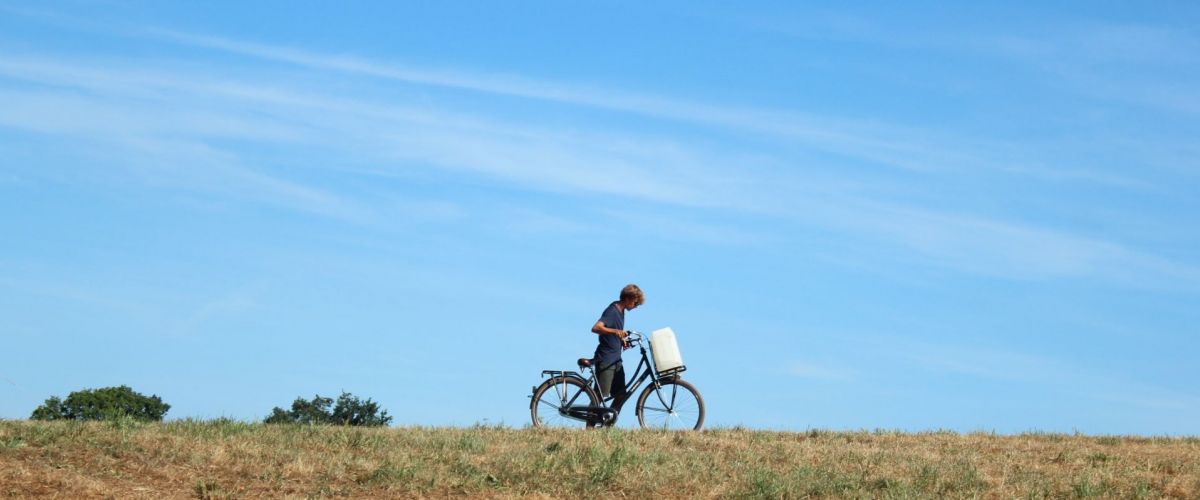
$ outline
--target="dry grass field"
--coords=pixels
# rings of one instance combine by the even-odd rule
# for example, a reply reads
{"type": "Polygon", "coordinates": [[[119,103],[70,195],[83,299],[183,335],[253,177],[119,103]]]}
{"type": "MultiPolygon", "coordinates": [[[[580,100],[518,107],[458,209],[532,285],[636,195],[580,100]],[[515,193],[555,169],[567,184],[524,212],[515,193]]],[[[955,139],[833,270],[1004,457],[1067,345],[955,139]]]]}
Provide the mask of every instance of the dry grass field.
{"type": "Polygon", "coordinates": [[[604,497],[857,498],[1200,498],[1200,438],[1097,437],[1048,434],[1005,436],[986,434],[809,431],[797,433],[721,429],[695,433],[668,433],[641,431],[551,431],[494,427],[450,428],[372,428],[271,426],[230,421],[180,421],[158,424],[0,421],[0,497],[120,498],[495,497],[565,498],[580,495],[604,497]]]}

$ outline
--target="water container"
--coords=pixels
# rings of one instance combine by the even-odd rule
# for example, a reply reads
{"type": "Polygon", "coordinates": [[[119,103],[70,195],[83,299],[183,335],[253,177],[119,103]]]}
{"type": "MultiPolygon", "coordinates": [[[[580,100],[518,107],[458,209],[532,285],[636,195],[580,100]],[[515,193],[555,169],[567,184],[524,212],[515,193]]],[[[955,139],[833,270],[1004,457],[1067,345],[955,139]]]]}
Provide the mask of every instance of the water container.
{"type": "Polygon", "coordinates": [[[650,342],[654,365],[659,374],[667,374],[679,372],[685,370],[674,332],[668,327],[652,332],[650,336],[650,342]]]}

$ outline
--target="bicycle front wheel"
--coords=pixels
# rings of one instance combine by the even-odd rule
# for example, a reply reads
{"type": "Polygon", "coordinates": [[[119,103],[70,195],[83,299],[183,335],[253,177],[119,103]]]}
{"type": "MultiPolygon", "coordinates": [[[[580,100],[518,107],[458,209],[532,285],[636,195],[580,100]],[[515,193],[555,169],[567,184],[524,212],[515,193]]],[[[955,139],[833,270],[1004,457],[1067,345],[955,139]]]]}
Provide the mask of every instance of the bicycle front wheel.
{"type": "Polygon", "coordinates": [[[637,401],[636,412],[641,427],[647,429],[682,430],[698,430],[702,428],[705,416],[705,409],[703,400],[697,389],[689,383],[677,377],[660,381],[658,388],[652,383],[643,391],[637,401]]]}
{"type": "Polygon", "coordinates": [[[570,407],[589,407],[599,404],[599,399],[592,390],[582,381],[573,377],[559,377],[552,378],[543,383],[534,393],[531,403],[531,416],[534,427],[569,428],[586,428],[592,426],[585,420],[573,417],[567,413],[570,407]]]}

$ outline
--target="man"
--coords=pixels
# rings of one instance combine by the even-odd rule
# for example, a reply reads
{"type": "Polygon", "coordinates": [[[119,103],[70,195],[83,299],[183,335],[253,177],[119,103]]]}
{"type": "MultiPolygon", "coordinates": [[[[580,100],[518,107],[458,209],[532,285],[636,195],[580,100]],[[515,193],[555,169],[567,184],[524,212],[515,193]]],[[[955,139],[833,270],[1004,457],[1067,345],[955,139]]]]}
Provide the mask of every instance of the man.
{"type": "Polygon", "coordinates": [[[621,359],[622,353],[628,346],[625,340],[627,333],[624,328],[625,312],[636,308],[644,303],[644,294],[636,284],[629,284],[622,289],[618,300],[611,303],[604,311],[592,328],[592,332],[598,334],[598,346],[594,355],[593,362],[602,393],[602,399],[607,399],[611,394],[613,398],[612,408],[619,410],[626,397],[626,382],[621,359]]]}

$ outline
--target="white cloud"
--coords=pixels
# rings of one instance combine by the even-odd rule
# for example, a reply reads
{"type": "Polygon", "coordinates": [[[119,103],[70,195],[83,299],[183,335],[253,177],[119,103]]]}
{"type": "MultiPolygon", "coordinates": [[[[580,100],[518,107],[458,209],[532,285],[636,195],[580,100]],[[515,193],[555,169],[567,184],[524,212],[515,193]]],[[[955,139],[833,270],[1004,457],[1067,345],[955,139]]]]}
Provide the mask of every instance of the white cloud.
{"type": "Polygon", "coordinates": [[[1200,397],[1177,391],[1128,379],[1112,372],[1098,372],[1091,368],[1047,357],[989,347],[938,345],[908,340],[894,339],[886,347],[888,356],[904,360],[924,369],[945,374],[974,377],[990,380],[1033,385],[1151,410],[1200,410],[1200,397]]]}
{"type": "Polygon", "coordinates": [[[913,205],[880,202],[853,197],[844,197],[831,202],[808,206],[793,215],[812,223],[841,229],[849,234],[866,237],[860,244],[875,247],[882,243],[890,247],[902,247],[927,263],[980,275],[1023,280],[1058,279],[1097,279],[1132,287],[1190,292],[1200,290],[1200,268],[1185,261],[1175,261],[1104,239],[1082,236],[1033,224],[941,210],[932,210],[913,205]]]}
{"type": "MultiPolygon", "coordinates": [[[[738,144],[662,138],[597,128],[549,129],[512,118],[451,111],[433,105],[366,97],[352,98],[263,75],[250,79],[213,72],[193,73],[153,64],[7,56],[0,58],[0,74],[11,80],[44,84],[37,90],[0,89],[0,125],[81,139],[105,141],[146,182],[246,198],[353,221],[377,220],[379,207],[355,194],[291,178],[288,168],[271,168],[220,142],[228,138],[281,149],[297,147],[342,160],[314,167],[328,173],[405,176],[411,171],[431,168],[502,181],[522,188],[573,195],[613,196],[681,207],[729,210],[742,217],[773,217],[874,239],[944,266],[974,273],[1020,279],[1087,277],[1156,288],[1194,288],[1200,270],[1117,243],[1024,223],[924,208],[894,193],[924,188],[921,182],[951,173],[934,171],[901,178],[864,171],[852,177],[835,161],[806,165],[783,153],[745,151],[738,144]]],[[[485,76],[428,74],[355,60],[350,61],[239,42],[184,38],[188,41],[297,61],[319,70],[372,74],[583,104],[818,139],[858,151],[858,157],[897,157],[919,169],[925,156],[949,156],[940,163],[971,162],[920,141],[874,139],[862,126],[807,123],[792,116],[644,97],[599,97],[555,84],[509,79],[493,85],[485,76]]],[[[677,223],[662,224],[678,237],[712,243],[763,241],[762,234],[710,222],[677,223]]]]}
{"type": "Polygon", "coordinates": [[[241,140],[304,143],[387,163],[376,168],[381,173],[415,162],[483,174],[550,191],[595,193],[687,205],[723,205],[740,198],[728,193],[729,181],[713,161],[654,141],[619,135],[555,131],[522,124],[428,109],[417,110],[393,103],[355,100],[310,93],[269,83],[244,83],[147,71],[103,71],[85,64],[0,60],[0,73],[16,78],[71,86],[100,94],[90,97],[48,91],[0,93],[2,99],[22,104],[0,111],[0,123],[41,132],[96,136],[126,143],[131,136],[148,149],[149,141],[183,136],[198,142],[211,138],[235,137],[241,140]]]}
{"type": "Polygon", "coordinates": [[[980,161],[977,155],[928,136],[930,132],[867,121],[702,103],[626,91],[607,86],[573,84],[511,75],[452,70],[433,70],[351,56],[321,54],[293,48],[165,30],[150,30],[157,36],[180,43],[246,56],[293,64],[318,70],[346,73],[392,80],[406,83],[450,88],[599,108],[662,119],[682,121],[775,136],[783,140],[802,143],[809,148],[913,171],[957,171],[983,168],[1001,171],[1007,166],[980,161]]]}

